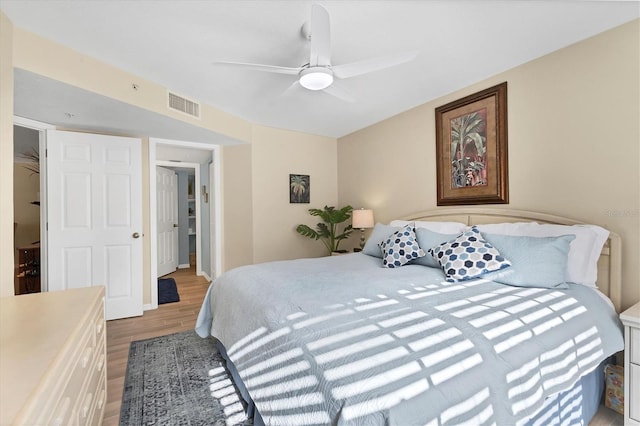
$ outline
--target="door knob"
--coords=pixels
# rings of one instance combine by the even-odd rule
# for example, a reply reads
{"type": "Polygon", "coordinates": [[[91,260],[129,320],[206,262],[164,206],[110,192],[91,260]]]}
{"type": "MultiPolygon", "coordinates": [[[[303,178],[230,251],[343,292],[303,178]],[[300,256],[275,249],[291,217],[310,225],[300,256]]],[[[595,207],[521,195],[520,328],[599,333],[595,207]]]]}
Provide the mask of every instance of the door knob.
{"type": "Polygon", "coordinates": [[[132,238],[139,238],[140,236],[140,234],[136,232],[134,232],[132,236],[134,237],[132,238]]]}
{"type": "Polygon", "coordinates": [[[173,227],[176,228],[178,227],[178,224],[173,224],[173,227]]]}

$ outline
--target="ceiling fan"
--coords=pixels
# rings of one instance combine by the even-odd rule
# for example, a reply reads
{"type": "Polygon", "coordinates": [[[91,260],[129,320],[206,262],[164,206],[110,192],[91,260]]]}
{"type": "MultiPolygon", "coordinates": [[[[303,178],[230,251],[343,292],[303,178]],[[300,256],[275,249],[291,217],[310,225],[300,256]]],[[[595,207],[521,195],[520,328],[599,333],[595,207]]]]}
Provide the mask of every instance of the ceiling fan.
{"type": "Polygon", "coordinates": [[[413,60],[418,52],[409,52],[388,56],[375,58],[339,65],[332,65],[331,60],[330,26],[329,15],[325,8],[315,3],[311,10],[310,28],[303,24],[302,31],[303,35],[310,40],[310,58],[308,63],[298,67],[290,67],[270,65],[224,61],[218,61],[213,64],[241,67],[245,69],[292,75],[297,75],[298,79],[291,87],[299,85],[309,90],[316,91],[322,90],[345,101],[354,101],[348,93],[334,85],[334,79],[345,79],[369,73],[404,63],[413,60]]]}

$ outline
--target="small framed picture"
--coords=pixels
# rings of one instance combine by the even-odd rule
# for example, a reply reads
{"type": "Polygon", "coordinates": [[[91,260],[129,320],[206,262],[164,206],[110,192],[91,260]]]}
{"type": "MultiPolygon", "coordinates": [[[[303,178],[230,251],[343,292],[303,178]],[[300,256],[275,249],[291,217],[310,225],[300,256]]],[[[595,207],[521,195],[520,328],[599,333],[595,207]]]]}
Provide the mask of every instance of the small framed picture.
{"type": "Polygon", "coordinates": [[[290,203],[310,203],[310,175],[293,174],[289,174],[289,185],[290,203]]]}

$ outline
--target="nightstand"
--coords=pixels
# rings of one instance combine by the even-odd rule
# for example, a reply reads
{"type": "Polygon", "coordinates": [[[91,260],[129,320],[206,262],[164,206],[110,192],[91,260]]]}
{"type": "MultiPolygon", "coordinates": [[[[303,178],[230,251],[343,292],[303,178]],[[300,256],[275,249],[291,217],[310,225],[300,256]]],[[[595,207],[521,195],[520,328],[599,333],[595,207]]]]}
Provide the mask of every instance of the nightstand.
{"type": "Polygon", "coordinates": [[[625,333],[625,360],[624,397],[625,401],[624,408],[624,422],[626,426],[640,426],[640,302],[620,314],[620,319],[624,325],[625,333]]]}

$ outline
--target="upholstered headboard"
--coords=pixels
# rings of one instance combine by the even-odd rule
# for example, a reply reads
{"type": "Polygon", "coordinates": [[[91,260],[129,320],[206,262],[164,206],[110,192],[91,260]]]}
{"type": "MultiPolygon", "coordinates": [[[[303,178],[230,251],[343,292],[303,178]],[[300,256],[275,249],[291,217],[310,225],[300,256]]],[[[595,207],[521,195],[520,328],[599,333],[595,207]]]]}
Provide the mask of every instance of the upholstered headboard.
{"type": "MultiPolygon", "coordinates": [[[[407,220],[438,221],[449,221],[466,223],[468,226],[481,224],[527,222],[533,222],[566,225],[574,225],[584,223],[572,219],[543,213],[520,210],[498,209],[479,207],[463,207],[461,208],[446,208],[426,211],[412,214],[400,219],[407,220]]],[[[597,283],[599,290],[610,298],[617,312],[621,311],[621,240],[619,235],[610,231],[609,237],[602,250],[598,263],[598,278],[597,283]]]]}

